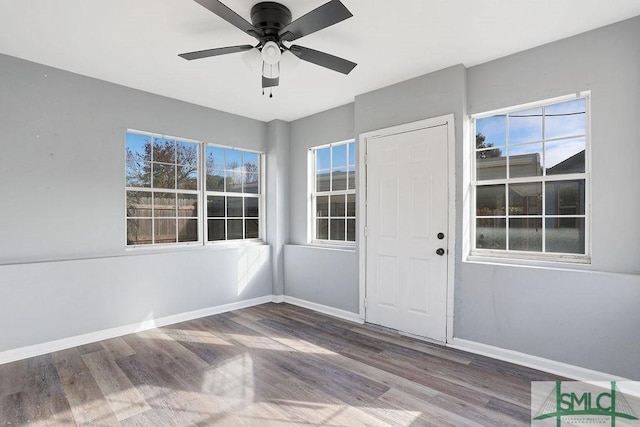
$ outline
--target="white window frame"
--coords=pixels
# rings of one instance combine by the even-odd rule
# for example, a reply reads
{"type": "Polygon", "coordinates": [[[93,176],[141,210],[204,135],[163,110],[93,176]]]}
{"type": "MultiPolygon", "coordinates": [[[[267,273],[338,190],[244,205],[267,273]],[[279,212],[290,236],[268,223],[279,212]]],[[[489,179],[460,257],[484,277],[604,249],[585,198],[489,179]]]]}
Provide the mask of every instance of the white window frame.
{"type": "MultiPolygon", "coordinates": [[[[356,179],[358,164],[355,139],[348,139],[341,141],[335,142],[312,147],[308,149],[308,210],[308,242],[312,244],[338,247],[355,248],[358,235],[357,226],[354,230],[355,234],[355,241],[350,241],[346,240],[347,235],[346,220],[350,219],[355,221],[357,213],[353,216],[345,216],[345,240],[317,239],[316,236],[316,200],[318,196],[346,195],[353,194],[354,198],[356,197],[357,187],[357,179],[356,179]],[[352,189],[333,191],[327,191],[318,193],[316,187],[317,182],[316,177],[316,155],[317,151],[323,149],[341,145],[347,145],[347,168],[349,165],[349,155],[348,144],[353,144],[354,150],[354,165],[355,170],[354,181],[356,188],[352,189]]],[[[330,226],[332,216],[328,216],[329,224],[328,233],[328,237],[332,236],[330,226]]],[[[357,209],[357,200],[356,202],[356,211],[357,209]]]]}
{"type": "MultiPolygon", "coordinates": [[[[234,246],[248,244],[264,243],[265,229],[265,157],[264,152],[260,151],[201,141],[180,137],[133,129],[126,129],[124,141],[125,187],[124,195],[125,203],[125,213],[124,242],[126,250],[151,250],[161,248],[177,248],[211,246],[234,246]],[[127,144],[126,135],[130,133],[147,136],[154,138],[172,139],[177,141],[197,144],[198,150],[198,162],[197,185],[197,190],[167,189],[149,187],[130,187],[126,185],[127,144]],[[128,191],[156,192],[180,194],[196,194],[198,203],[197,217],[189,217],[198,221],[198,240],[190,242],[131,244],[127,243],[128,232],[127,223],[128,216],[126,211],[128,191]],[[206,166],[206,149],[209,146],[259,154],[259,193],[248,193],[207,191],[206,186],[207,171],[206,166]],[[231,239],[208,241],[207,195],[219,195],[235,197],[256,197],[258,201],[258,223],[259,231],[258,238],[244,239],[231,239]]],[[[153,210],[152,212],[152,236],[154,231],[153,210]]],[[[183,217],[175,217],[180,220],[183,217]]],[[[243,213],[243,223],[245,218],[243,213]]],[[[229,235],[225,231],[225,236],[229,235]]]]}
{"type": "MultiPolygon", "coordinates": [[[[531,261],[534,265],[538,262],[556,262],[576,264],[591,264],[591,131],[590,126],[591,118],[590,91],[583,91],[575,94],[548,99],[471,115],[470,120],[469,144],[470,148],[470,182],[469,231],[470,229],[468,260],[494,260],[499,262],[512,260],[517,263],[531,261]],[[585,254],[522,251],[505,249],[488,249],[476,247],[476,188],[479,182],[476,176],[476,120],[502,114],[551,105],[577,99],[585,99],[585,173],[579,173],[537,176],[518,178],[510,178],[481,181],[482,185],[492,185],[526,183],[535,183],[540,182],[585,179],[585,211],[584,215],[585,227],[585,254]]],[[[505,202],[506,238],[508,242],[509,236],[508,220],[513,217],[508,214],[509,199],[507,191],[505,202]]],[[[543,251],[545,247],[545,232],[544,221],[547,216],[545,212],[545,193],[543,184],[543,202],[542,209],[543,233],[542,237],[543,251]]],[[[557,140],[571,138],[564,137],[557,140]]]]}
{"type": "MultiPolygon", "coordinates": [[[[247,243],[263,243],[265,234],[265,205],[264,201],[265,187],[265,157],[264,153],[260,151],[241,148],[212,143],[203,143],[203,167],[202,171],[203,193],[203,233],[205,245],[227,245],[240,242],[247,243]],[[259,158],[259,193],[247,193],[211,190],[206,189],[206,151],[207,147],[211,147],[234,150],[251,153],[258,154],[259,158]],[[258,221],[259,233],[257,238],[242,239],[208,240],[208,219],[207,204],[208,196],[241,197],[250,197],[258,199],[258,208],[259,212],[258,221]]],[[[219,217],[215,219],[225,219],[225,236],[228,236],[227,224],[227,219],[240,219],[240,217],[227,217],[225,213],[225,217],[219,217]]],[[[244,214],[241,218],[244,224],[245,219],[244,214]]],[[[243,224],[243,234],[246,232],[243,224]]]]}

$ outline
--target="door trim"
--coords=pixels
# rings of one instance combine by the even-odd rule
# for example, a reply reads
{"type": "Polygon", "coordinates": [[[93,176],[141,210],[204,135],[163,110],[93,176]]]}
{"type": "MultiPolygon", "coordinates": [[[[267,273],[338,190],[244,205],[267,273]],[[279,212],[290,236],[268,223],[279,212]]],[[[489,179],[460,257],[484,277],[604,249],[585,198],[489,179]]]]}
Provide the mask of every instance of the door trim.
{"type": "Polygon", "coordinates": [[[365,306],[366,284],[366,243],[365,228],[367,224],[367,203],[366,198],[367,188],[366,150],[368,140],[433,127],[447,125],[447,140],[448,216],[449,220],[447,225],[448,231],[447,245],[448,249],[447,268],[446,335],[446,343],[451,342],[453,337],[454,299],[454,269],[457,250],[455,243],[455,225],[456,221],[455,202],[455,128],[454,113],[441,116],[359,134],[358,147],[358,189],[357,193],[358,219],[358,234],[357,247],[359,255],[359,316],[362,321],[366,321],[365,306]]]}

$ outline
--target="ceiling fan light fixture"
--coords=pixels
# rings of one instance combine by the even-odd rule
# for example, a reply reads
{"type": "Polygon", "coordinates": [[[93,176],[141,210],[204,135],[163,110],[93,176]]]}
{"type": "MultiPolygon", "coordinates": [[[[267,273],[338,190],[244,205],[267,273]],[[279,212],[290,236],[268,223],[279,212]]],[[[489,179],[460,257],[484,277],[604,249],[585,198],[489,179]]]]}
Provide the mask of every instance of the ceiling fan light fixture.
{"type": "Polygon", "coordinates": [[[261,67],[263,62],[260,50],[256,48],[252,48],[254,49],[249,50],[241,55],[242,59],[245,64],[252,72],[257,73],[261,72],[261,67]]]}
{"type": "Polygon", "coordinates": [[[287,70],[292,70],[296,68],[300,64],[301,60],[294,54],[290,50],[285,50],[282,54],[280,61],[281,66],[287,70]]]}
{"type": "Polygon", "coordinates": [[[272,41],[267,41],[264,45],[261,52],[262,58],[265,63],[270,65],[274,65],[280,60],[282,53],[278,44],[272,41]]]}

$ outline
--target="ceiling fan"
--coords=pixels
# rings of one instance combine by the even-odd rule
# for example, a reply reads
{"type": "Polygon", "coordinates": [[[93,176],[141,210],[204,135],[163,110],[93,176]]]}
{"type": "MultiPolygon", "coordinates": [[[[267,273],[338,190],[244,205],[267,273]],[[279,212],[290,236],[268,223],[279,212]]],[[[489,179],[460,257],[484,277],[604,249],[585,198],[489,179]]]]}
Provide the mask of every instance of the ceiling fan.
{"type": "Polygon", "coordinates": [[[216,48],[180,54],[183,59],[191,60],[233,53],[245,52],[245,62],[262,62],[262,89],[277,87],[279,82],[281,60],[300,59],[348,75],[357,64],[347,60],[319,51],[294,44],[289,46],[285,44],[335,24],[353,16],[339,0],[332,0],[310,12],[293,21],[290,10],[283,5],[275,2],[259,2],[252,7],[250,13],[252,24],[247,21],[221,2],[217,0],[194,0],[199,4],[225,20],[258,40],[258,45],[242,45],[216,48]]]}

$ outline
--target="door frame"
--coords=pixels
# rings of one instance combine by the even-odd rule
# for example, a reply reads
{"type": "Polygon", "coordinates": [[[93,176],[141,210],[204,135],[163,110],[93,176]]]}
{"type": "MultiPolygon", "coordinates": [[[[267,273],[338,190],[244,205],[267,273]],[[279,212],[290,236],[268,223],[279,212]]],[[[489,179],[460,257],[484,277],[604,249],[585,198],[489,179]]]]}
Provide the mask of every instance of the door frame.
{"type": "Polygon", "coordinates": [[[365,232],[367,221],[367,168],[366,159],[367,141],[396,134],[409,132],[443,125],[447,125],[447,169],[448,189],[447,193],[448,201],[447,248],[448,246],[447,261],[446,334],[446,343],[452,342],[453,337],[454,299],[454,270],[457,251],[455,244],[455,226],[456,222],[455,201],[455,128],[454,113],[441,116],[367,132],[359,134],[358,151],[358,200],[357,204],[358,210],[358,236],[357,245],[359,257],[359,318],[366,323],[366,311],[365,302],[366,292],[367,238],[365,232]]]}

